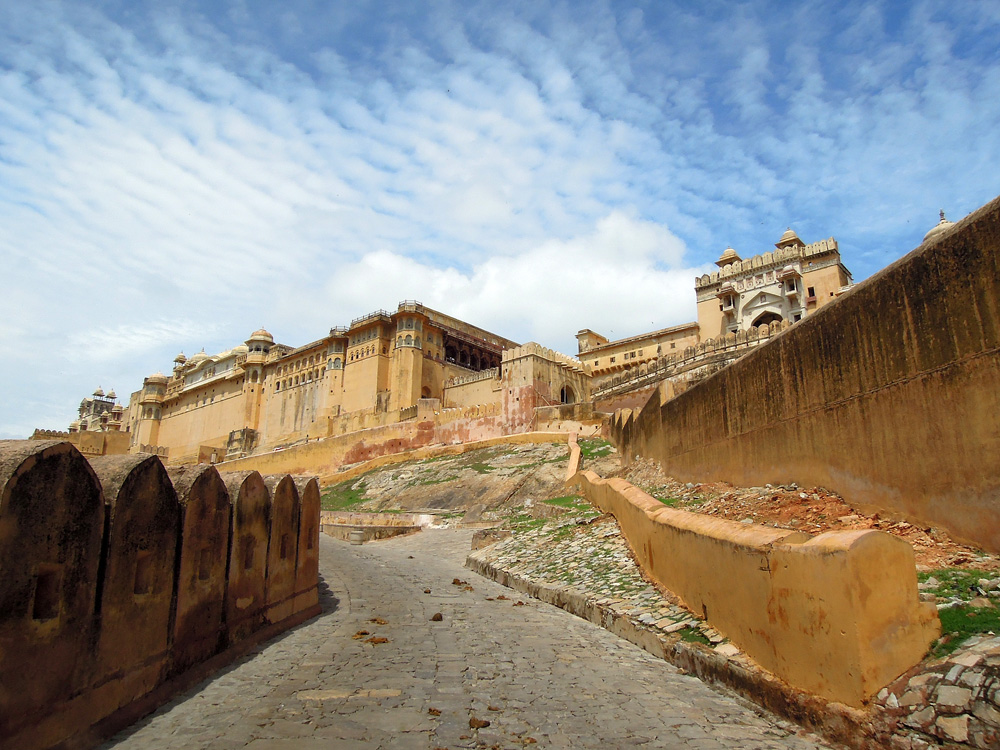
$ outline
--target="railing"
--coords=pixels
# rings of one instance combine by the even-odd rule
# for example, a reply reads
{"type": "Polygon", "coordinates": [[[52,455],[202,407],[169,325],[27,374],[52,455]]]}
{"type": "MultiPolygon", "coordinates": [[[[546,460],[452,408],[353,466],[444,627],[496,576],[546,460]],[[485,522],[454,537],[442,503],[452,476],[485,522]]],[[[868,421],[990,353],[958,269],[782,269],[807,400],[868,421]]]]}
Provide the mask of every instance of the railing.
{"type": "Polygon", "coordinates": [[[445,387],[453,387],[488,379],[499,378],[499,368],[489,368],[470,375],[450,378],[445,387]]]}
{"type": "Polygon", "coordinates": [[[383,318],[390,319],[392,314],[382,308],[376,311],[352,320],[350,326],[352,328],[367,321],[379,318],[383,318]]]}
{"type": "Polygon", "coordinates": [[[753,348],[768,341],[773,336],[790,325],[786,320],[771,326],[764,325],[750,330],[727,335],[718,339],[709,339],[696,346],[688,347],[682,353],[659,358],[636,370],[632,373],[624,373],[613,377],[593,389],[592,400],[597,400],[618,395],[649,386],[690,369],[697,365],[719,359],[736,359],[747,353],[753,348]]]}

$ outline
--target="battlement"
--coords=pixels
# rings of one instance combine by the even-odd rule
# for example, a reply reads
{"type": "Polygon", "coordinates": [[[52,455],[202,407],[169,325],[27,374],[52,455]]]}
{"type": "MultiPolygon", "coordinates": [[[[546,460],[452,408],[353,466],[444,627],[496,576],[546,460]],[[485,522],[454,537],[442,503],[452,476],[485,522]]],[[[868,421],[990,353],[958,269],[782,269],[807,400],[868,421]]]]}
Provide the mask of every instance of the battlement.
{"type": "Polygon", "coordinates": [[[590,370],[585,364],[578,360],[534,342],[530,342],[520,346],[505,350],[502,354],[502,363],[508,364],[520,359],[532,356],[538,357],[577,372],[586,373],[590,370]]]}
{"type": "Polygon", "coordinates": [[[839,258],[839,249],[836,239],[830,238],[806,245],[784,247],[743,260],[736,260],[723,266],[719,271],[703,275],[695,278],[695,289],[699,290],[746,273],[756,273],[773,269],[780,265],[805,259],[837,253],[839,258]]]}
{"type": "Polygon", "coordinates": [[[262,477],[259,473],[221,474],[211,465],[166,469],[158,457],[147,455],[85,457],[67,441],[2,441],[0,447],[0,621],[4,635],[4,656],[0,668],[0,747],[52,747],[131,716],[128,707],[138,701],[165,700],[189,670],[213,658],[217,667],[244,649],[318,613],[319,488],[315,477],[262,477]]]}

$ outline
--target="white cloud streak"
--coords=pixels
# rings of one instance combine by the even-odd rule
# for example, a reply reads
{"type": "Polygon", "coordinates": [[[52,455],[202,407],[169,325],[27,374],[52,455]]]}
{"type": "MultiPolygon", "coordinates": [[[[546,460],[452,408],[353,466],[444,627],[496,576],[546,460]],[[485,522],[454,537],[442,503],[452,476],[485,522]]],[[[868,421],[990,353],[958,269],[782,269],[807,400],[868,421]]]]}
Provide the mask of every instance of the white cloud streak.
{"type": "Polygon", "coordinates": [[[0,383],[10,397],[0,409],[0,437],[25,436],[35,426],[63,427],[80,397],[99,382],[125,393],[183,349],[225,350],[261,324],[292,345],[317,338],[329,326],[409,297],[519,340],[534,339],[572,353],[575,330],[590,327],[616,337],[694,319],[692,280],[730,242],[745,254],[762,251],[790,223],[808,240],[835,234],[860,278],[916,245],[942,205],[959,215],[994,197],[1000,144],[1000,70],[994,45],[1000,19],[974,4],[851,3],[828,12],[806,7],[775,15],[767,4],[625,7],[609,2],[555,6],[433,3],[423,13],[394,3],[316,4],[295,0],[277,9],[234,2],[205,12],[188,3],[116,6],[52,2],[0,6],[0,253],[7,292],[0,300],[0,325],[10,352],[0,383]]]}

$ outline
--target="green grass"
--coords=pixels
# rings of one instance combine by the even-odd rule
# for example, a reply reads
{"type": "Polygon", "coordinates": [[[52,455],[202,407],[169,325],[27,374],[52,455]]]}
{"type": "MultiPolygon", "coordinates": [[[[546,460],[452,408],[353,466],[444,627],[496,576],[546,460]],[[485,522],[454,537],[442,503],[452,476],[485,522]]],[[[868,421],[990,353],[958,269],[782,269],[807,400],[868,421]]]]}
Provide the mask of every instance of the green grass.
{"type": "Polygon", "coordinates": [[[354,480],[349,480],[326,488],[321,494],[321,509],[326,510],[344,510],[360,504],[366,501],[366,480],[363,478],[354,480]]]}
{"type": "Polygon", "coordinates": [[[974,608],[966,605],[938,611],[942,627],[942,637],[936,641],[931,651],[931,657],[938,658],[952,652],[970,636],[987,632],[1000,633],[1000,612],[995,608],[974,608]]]}
{"type": "Polygon", "coordinates": [[[973,589],[978,585],[978,580],[982,578],[992,579],[997,576],[994,572],[971,569],[967,570],[955,569],[939,569],[924,573],[918,573],[918,580],[922,583],[933,577],[941,583],[928,591],[940,597],[959,597],[966,601],[980,594],[973,589]]]}
{"type": "MultiPolygon", "coordinates": [[[[991,632],[1000,634],[1000,612],[994,607],[974,608],[967,605],[962,605],[938,611],[942,629],[942,635],[932,647],[931,656],[937,658],[947,655],[956,649],[964,640],[973,635],[991,632]]],[[[942,599],[958,598],[966,602],[980,595],[978,591],[978,580],[982,578],[996,578],[996,572],[971,569],[938,569],[928,572],[918,573],[918,579],[922,584],[932,577],[940,583],[936,586],[925,590],[942,599]]]]}
{"type": "Polygon", "coordinates": [[[613,448],[610,442],[599,438],[592,438],[590,439],[582,439],[578,441],[582,458],[599,458],[609,455],[613,448]]]}
{"type": "Polygon", "coordinates": [[[590,504],[578,495],[572,495],[548,499],[543,502],[546,504],[564,508],[576,510],[588,509],[591,507],[590,504]]]}
{"type": "Polygon", "coordinates": [[[697,628],[688,627],[681,630],[678,633],[683,641],[694,643],[700,643],[708,646],[712,645],[710,640],[697,628]]]}

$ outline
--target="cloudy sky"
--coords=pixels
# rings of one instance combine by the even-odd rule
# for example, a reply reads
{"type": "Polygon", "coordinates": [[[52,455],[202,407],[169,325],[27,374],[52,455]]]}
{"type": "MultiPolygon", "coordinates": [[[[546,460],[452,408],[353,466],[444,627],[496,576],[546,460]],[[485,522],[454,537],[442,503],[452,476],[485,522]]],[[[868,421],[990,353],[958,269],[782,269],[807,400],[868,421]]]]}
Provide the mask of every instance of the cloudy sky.
{"type": "Polygon", "coordinates": [[[365,313],[412,298],[508,337],[575,353],[574,333],[585,326],[615,338],[695,319],[693,281],[730,243],[744,256],[769,249],[788,225],[808,242],[834,235],[858,281],[915,247],[943,209],[957,219],[1000,193],[1000,3],[986,1],[808,3],[742,2],[433,2],[341,0],[128,0],[0,1],[0,324],[5,354],[0,376],[0,437],[27,437],[35,427],[66,429],[81,398],[100,385],[126,399],[147,373],[169,370],[174,354],[227,350],[262,325],[287,345],[301,345],[365,313]]]}

